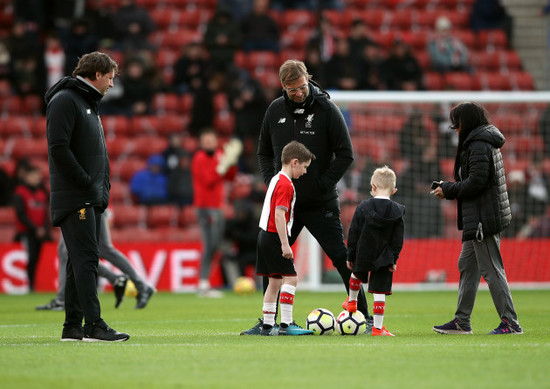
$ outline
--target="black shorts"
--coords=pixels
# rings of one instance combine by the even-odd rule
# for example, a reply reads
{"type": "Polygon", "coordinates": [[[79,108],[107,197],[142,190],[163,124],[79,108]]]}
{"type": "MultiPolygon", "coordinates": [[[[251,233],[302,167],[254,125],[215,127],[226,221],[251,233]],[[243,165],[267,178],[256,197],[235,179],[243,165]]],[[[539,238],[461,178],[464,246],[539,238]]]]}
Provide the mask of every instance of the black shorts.
{"type": "Polygon", "coordinates": [[[258,235],[257,244],[256,273],[257,275],[278,278],[285,276],[297,276],[293,260],[282,257],[281,244],[278,234],[265,231],[261,228],[258,235]]]}
{"type": "Polygon", "coordinates": [[[362,272],[354,273],[361,281],[363,283],[367,283],[368,279],[368,293],[384,294],[388,295],[392,294],[392,287],[393,273],[387,268],[382,268],[378,270],[370,272],[362,272]]]}

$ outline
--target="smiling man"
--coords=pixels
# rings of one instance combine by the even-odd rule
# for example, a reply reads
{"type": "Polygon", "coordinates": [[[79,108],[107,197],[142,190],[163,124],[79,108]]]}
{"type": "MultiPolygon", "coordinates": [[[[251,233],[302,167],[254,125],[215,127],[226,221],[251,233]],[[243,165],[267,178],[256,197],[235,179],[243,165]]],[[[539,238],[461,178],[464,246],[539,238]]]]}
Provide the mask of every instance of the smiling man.
{"type": "Polygon", "coordinates": [[[123,341],[129,338],[128,334],[116,332],[102,320],[100,305],[97,294],[98,249],[101,215],[108,206],[110,187],[110,171],[102,124],[98,113],[100,100],[113,85],[113,79],[118,70],[118,64],[105,53],[93,52],[82,56],[72,75],[60,79],[45,95],[47,124],[48,155],[50,175],[50,208],[52,224],[61,228],[68,252],[65,293],[65,322],[60,341],[123,341]]]}
{"type": "MultiPolygon", "coordinates": [[[[294,223],[289,241],[292,246],[304,226],[315,237],[338,271],[346,288],[349,289],[349,278],[351,273],[346,264],[348,252],[344,240],[343,229],[340,217],[340,208],[336,185],[352,163],[354,158],[349,132],[340,109],[330,99],[330,95],[312,80],[303,61],[289,60],[280,67],[279,76],[283,90],[283,95],[272,102],[265,114],[261,129],[257,153],[261,172],[266,185],[281,167],[281,151],[285,145],[294,140],[303,143],[316,157],[305,175],[294,183],[297,197],[294,215],[294,223]]],[[[369,324],[373,321],[368,312],[365,296],[362,291],[358,299],[358,310],[364,314],[369,324]]],[[[263,324],[261,319],[254,327],[241,333],[245,335],[258,335],[263,324]]],[[[264,291],[267,284],[264,280],[264,291]]]]}

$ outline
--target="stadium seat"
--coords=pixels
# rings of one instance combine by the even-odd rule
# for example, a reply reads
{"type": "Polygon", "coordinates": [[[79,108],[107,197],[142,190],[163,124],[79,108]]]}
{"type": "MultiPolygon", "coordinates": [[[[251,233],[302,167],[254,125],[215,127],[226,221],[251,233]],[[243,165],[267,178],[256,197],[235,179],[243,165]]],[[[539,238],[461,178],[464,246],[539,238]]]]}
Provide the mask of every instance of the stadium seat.
{"type": "Polygon", "coordinates": [[[22,102],[21,113],[27,115],[37,116],[42,114],[42,110],[44,105],[44,101],[42,97],[38,95],[31,94],[23,97],[22,102]]]}
{"type": "Polygon", "coordinates": [[[5,225],[0,225],[0,243],[6,243],[13,242],[16,234],[15,226],[13,225],[9,226],[5,225]]]}
{"type": "MultiPolygon", "coordinates": [[[[420,12],[413,8],[407,8],[409,7],[396,10],[391,14],[391,26],[399,30],[408,31],[412,29],[417,30],[419,29],[418,25],[419,16],[420,12]]],[[[383,28],[386,28],[388,24],[384,23],[380,26],[383,28]]]]}
{"type": "Polygon", "coordinates": [[[198,148],[198,140],[196,137],[190,136],[185,136],[182,140],[182,148],[190,153],[194,153],[198,148]]]}
{"type": "Polygon", "coordinates": [[[47,120],[45,116],[36,116],[32,122],[31,131],[33,137],[36,138],[46,137],[47,127],[47,120]]]}
{"type": "Polygon", "coordinates": [[[235,125],[235,114],[228,109],[224,109],[216,112],[214,118],[213,125],[217,132],[223,136],[229,136],[233,134],[235,125]]]}
{"type": "Polygon", "coordinates": [[[317,18],[314,12],[307,10],[292,9],[288,9],[282,12],[281,17],[280,25],[282,31],[297,31],[301,29],[308,28],[314,28],[317,22],[317,18]]]}
{"type": "Polygon", "coordinates": [[[148,207],[147,218],[147,223],[148,227],[152,228],[163,227],[176,227],[178,223],[179,211],[179,207],[172,205],[156,205],[148,207]]]}
{"type": "Polygon", "coordinates": [[[349,9],[342,11],[338,10],[326,9],[322,11],[323,17],[327,18],[333,26],[343,33],[343,34],[348,35],[351,27],[352,21],[356,18],[355,13],[358,11],[353,11],[349,9]]]}
{"type": "Polygon", "coordinates": [[[182,114],[187,114],[191,111],[193,104],[193,95],[190,93],[186,93],[188,94],[181,95],[179,99],[179,113],[182,114]]]}
{"type": "Polygon", "coordinates": [[[160,124],[160,119],[155,116],[136,116],[130,119],[130,128],[132,129],[133,135],[141,134],[154,135],[156,134],[160,124]]]}
{"type": "Polygon", "coordinates": [[[487,72],[478,72],[481,88],[484,90],[512,90],[512,85],[510,80],[510,76],[507,74],[487,72]]]}
{"type": "Polygon", "coordinates": [[[110,198],[110,206],[112,207],[125,204],[127,205],[131,203],[131,198],[129,188],[127,183],[122,181],[111,181],[110,198]]]}
{"type": "Polygon", "coordinates": [[[304,60],[306,55],[305,49],[303,48],[284,48],[281,50],[280,59],[281,63],[282,63],[287,60],[291,59],[295,59],[304,60]]]}
{"type": "Polygon", "coordinates": [[[12,90],[10,82],[7,80],[1,79],[0,82],[0,97],[4,98],[11,95],[12,94],[12,90]]]}
{"type": "Polygon", "coordinates": [[[394,31],[389,30],[391,31],[374,31],[372,35],[376,43],[378,43],[383,49],[387,49],[391,47],[393,44],[395,39],[395,35],[394,31]]]}
{"type": "Polygon", "coordinates": [[[492,30],[482,30],[477,33],[477,46],[479,50],[486,50],[490,52],[500,50],[505,50],[508,46],[508,42],[507,37],[504,31],[499,29],[492,30]]]}
{"type": "Polygon", "coordinates": [[[424,83],[425,87],[429,90],[443,90],[443,79],[440,73],[436,72],[425,72],[424,75],[424,83]]]}
{"type": "Polygon", "coordinates": [[[444,89],[453,90],[479,90],[480,86],[475,76],[467,72],[449,72],[444,75],[444,89]]]}
{"type": "Polygon", "coordinates": [[[118,136],[120,137],[107,138],[106,143],[108,154],[111,159],[111,162],[121,157],[125,158],[132,152],[133,148],[133,138],[128,137],[124,137],[118,136]]]}
{"type": "Polygon", "coordinates": [[[126,182],[130,180],[137,171],[142,169],[146,167],[146,159],[133,157],[124,160],[116,161],[112,161],[111,166],[111,174],[114,179],[118,179],[126,182]]]}
{"type": "Polygon", "coordinates": [[[458,29],[453,31],[453,35],[462,41],[463,44],[470,50],[471,50],[475,49],[476,45],[476,37],[474,33],[468,28],[464,28],[466,29],[458,29]]]}
{"type": "Polygon", "coordinates": [[[126,116],[111,115],[107,116],[102,116],[102,123],[104,130],[106,138],[124,137],[130,134],[130,129],[131,129],[129,121],[126,116]]]}
{"type": "Polygon", "coordinates": [[[161,69],[168,68],[168,70],[172,70],[174,65],[178,59],[181,51],[168,48],[164,48],[159,50],[158,50],[155,56],[155,61],[158,68],[161,69]]]}
{"type": "Polygon", "coordinates": [[[181,208],[179,212],[178,223],[181,226],[194,225],[198,224],[198,220],[195,207],[190,205],[189,206],[185,206],[181,208]]]}
{"type": "Polygon", "coordinates": [[[186,29],[180,29],[176,30],[169,30],[165,31],[159,30],[156,31],[150,35],[150,42],[160,48],[170,49],[175,50],[179,50],[183,47],[192,42],[201,42],[203,37],[201,32],[196,30],[186,29]]]}
{"type": "Polygon", "coordinates": [[[205,25],[209,22],[211,18],[213,13],[211,10],[204,8],[198,9],[194,9],[187,7],[182,7],[182,11],[179,18],[179,25],[185,28],[196,30],[199,30],[201,26],[205,25]]]}
{"type": "Polygon", "coordinates": [[[517,90],[522,90],[531,91],[535,89],[534,84],[533,78],[529,72],[515,71],[510,73],[510,77],[512,89],[517,90]]]}
{"type": "MultiPolygon", "coordinates": [[[[264,88],[272,88],[277,89],[281,87],[278,71],[273,69],[269,69],[259,74],[254,74],[254,77],[261,83],[264,88]]],[[[312,75],[314,80],[315,80],[315,75],[312,75]]]]}
{"type": "Polygon", "coordinates": [[[150,13],[151,18],[155,24],[156,28],[160,30],[177,29],[180,25],[181,11],[177,8],[172,7],[168,8],[159,8],[151,10],[150,13]]]}
{"type": "Polygon", "coordinates": [[[0,103],[0,113],[3,115],[19,115],[23,113],[22,111],[23,101],[21,97],[17,95],[10,95],[5,97],[4,97],[0,103]]]}
{"type": "Polygon", "coordinates": [[[17,137],[25,137],[30,138],[32,134],[33,119],[28,117],[22,116],[13,116],[11,115],[4,118],[0,119],[0,128],[2,136],[8,137],[12,136],[17,137]]]}
{"type": "Polygon", "coordinates": [[[15,224],[16,220],[16,215],[14,207],[10,206],[2,206],[4,207],[0,207],[0,226],[5,225],[12,226],[15,224]]]}
{"type": "Polygon", "coordinates": [[[362,9],[357,10],[350,10],[348,11],[350,15],[346,17],[351,20],[356,19],[362,19],[371,31],[378,31],[382,28],[387,29],[392,23],[392,14],[390,11],[383,9],[368,9],[370,10],[362,9]]]}
{"type": "Polygon", "coordinates": [[[299,49],[305,47],[312,36],[315,30],[308,28],[303,28],[296,31],[284,31],[281,35],[281,47],[285,49],[299,49]]]}
{"type": "Polygon", "coordinates": [[[159,134],[166,135],[177,132],[181,132],[180,133],[186,129],[189,121],[190,120],[188,115],[174,114],[170,114],[160,118],[161,121],[159,134]]]}
{"type": "MultiPolygon", "coordinates": [[[[278,54],[271,51],[254,51],[247,54],[248,69],[256,69],[260,68],[265,69],[278,69],[281,64],[280,59],[278,54]]],[[[296,35],[297,36],[301,35],[298,32],[296,35]]]]}
{"type": "Polygon", "coordinates": [[[408,30],[399,32],[398,36],[413,49],[415,56],[418,57],[418,51],[426,52],[426,49],[429,39],[432,34],[430,31],[426,30],[414,31],[408,30]]]}
{"type": "Polygon", "coordinates": [[[418,48],[418,49],[414,50],[414,55],[422,69],[430,69],[431,64],[431,60],[429,52],[427,50],[418,48]]]}
{"type": "Polygon", "coordinates": [[[142,205],[130,205],[118,204],[112,206],[113,214],[114,215],[113,222],[115,228],[130,227],[145,227],[146,223],[147,208],[142,205]]]}
{"type": "Polygon", "coordinates": [[[174,93],[157,93],[153,96],[152,107],[153,111],[158,115],[162,116],[168,114],[174,114],[179,112],[179,96],[174,93]]]}
{"type": "Polygon", "coordinates": [[[12,150],[11,156],[16,159],[25,158],[47,158],[48,152],[48,147],[46,138],[45,137],[41,139],[34,139],[16,138],[16,143],[12,150]]]}
{"type": "Polygon", "coordinates": [[[160,154],[166,149],[167,145],[167,141],[165,137],[152,136],[142,135],[133,139],[133,146],[132,156],[136,156],[140,158],[147,159],[154,154],[160,154]]]}
{"type": "Polygon", "coordinates": [[[526,127],[533,124],[527,122],[522,114],[508,112],[502,113],[497,113],[492,114],[491,118],[494,125],[498,128],[504,133],[506,137],[511,136],[517,136],[522,134],[526,132],[530,132],[533,130],[526,127]]]}

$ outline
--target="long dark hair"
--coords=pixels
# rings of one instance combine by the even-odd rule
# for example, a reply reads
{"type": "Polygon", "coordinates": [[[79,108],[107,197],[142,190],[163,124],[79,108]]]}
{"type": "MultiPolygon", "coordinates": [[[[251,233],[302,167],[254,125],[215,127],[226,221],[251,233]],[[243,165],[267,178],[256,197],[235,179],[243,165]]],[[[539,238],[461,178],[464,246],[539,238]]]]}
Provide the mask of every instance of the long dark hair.
{"type": "Polygon", "coordinates": [[[486,109],[479,104],[474,102],[462,102],[454,107],[450,112],[449,116],[451,123],[451,128],[456,129],[460,127],[458,146],[455,159],[454,172],[455,181],[459,179],[458,171],[460,167],[460,155],[463,151],[464,143],[467,138],[472,131],[480,126],[489,124],[488,116],[489,115],[486,109]]]}

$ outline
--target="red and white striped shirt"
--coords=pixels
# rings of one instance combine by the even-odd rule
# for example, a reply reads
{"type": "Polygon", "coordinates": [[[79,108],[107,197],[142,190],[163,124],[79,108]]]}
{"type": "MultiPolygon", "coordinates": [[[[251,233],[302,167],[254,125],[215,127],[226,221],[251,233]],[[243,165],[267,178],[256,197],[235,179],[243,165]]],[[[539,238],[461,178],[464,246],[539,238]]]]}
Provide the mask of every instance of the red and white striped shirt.
{"type": "Polygon", "coordinates": [[[293,220],[294,206],[296,199],[295,189],[291,179],[287,175],[282,172],[280,172],[272,178],[269,185],[264,202],[259,225],[264,231],[277,233],[277,230],[275,222],[275,210],[278,208],[282,208],[286,210],[287,232],[288,236],[290,236],[293,220]]]}

